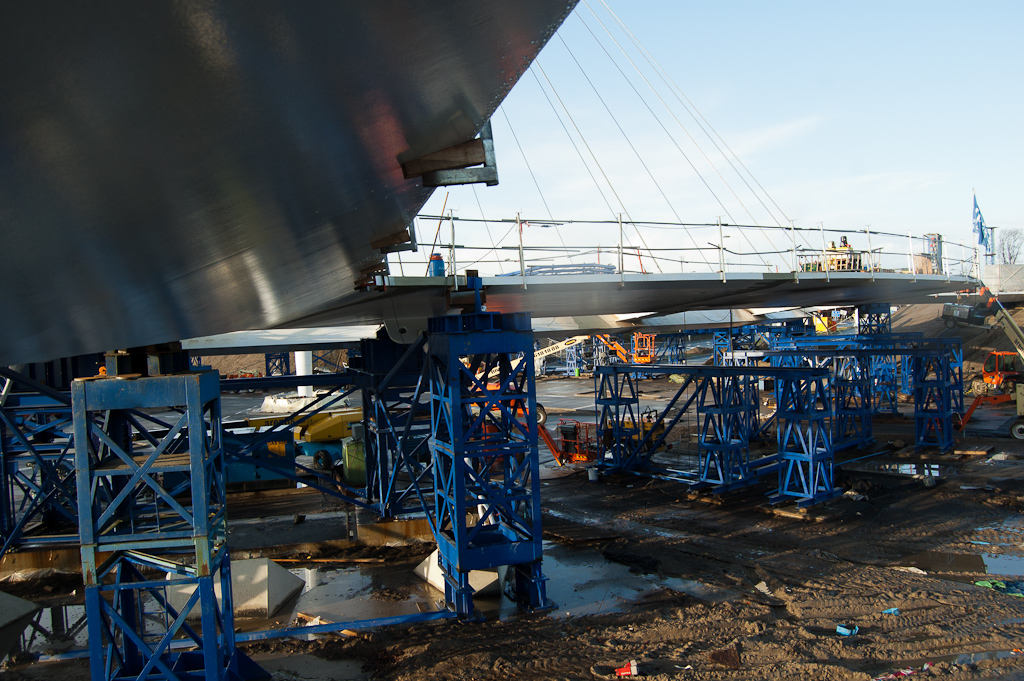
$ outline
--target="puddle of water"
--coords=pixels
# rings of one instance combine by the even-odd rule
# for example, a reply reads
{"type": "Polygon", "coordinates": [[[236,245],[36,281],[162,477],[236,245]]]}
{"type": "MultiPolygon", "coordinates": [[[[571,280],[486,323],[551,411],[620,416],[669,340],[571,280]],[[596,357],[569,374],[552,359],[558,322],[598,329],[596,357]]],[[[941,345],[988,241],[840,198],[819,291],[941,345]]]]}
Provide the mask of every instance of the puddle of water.
{"type": "MultiPolygon", "coordinates": [[[[412,573],[412,564],[390,565],[359,566],[338,570],[291,569],[292,573],[306,581],[306,587],[271,618],[236,618],[236,628],[246,632],[291,626],[295,622],[318,617],[324,623],[366,620],[437,610],[444,595],[412,573]]],[[[663,578],[653,574],[633,574],[628,566],[610,561],[593,547],[575,547],[545,542],[543,563],[548,597],[559,606],[549,616],[563,617],[622,612],[651,592],[664,587],[710,602],[724,602],[736,597],[736,592],[681,578],[663,578]]],[[[88,646],[84,605],[70,605],[43,609],[24,633],[18,650],[37,654],[52,654],[88,646]]],[[[301,661],[285,664],[283,660],[279,678],[292,679],[347,678],[348,670],[318,667],[304,667],[301,661]]],[[[476,597],[473,602],[486,618],[507,618],[522,614],[517,605],[503,596],[476,597]]]]}
{"type": "Polygon", "coordinates": [[[663,581],[664,585],[676,591],[682,592],[702,600],[715,603],[719,603],[729,601],[734,599],[740,595],[739,593],[728,589],[718,588],[706,585],[695,580],[684,579],[680,578],[668,578],[663,581]]]}
{"type": "Polygon", "coordinates": [[[1011,516],[1003,520],[990,525],[987,525],[977,528],[977,531],[982,532],[990,531],[999,532],[1024,533],[1024,515],[1019,515],[1015,516],[1011,516]]]}
{"type": "MultiPolygon", "coordinates": [[[[337,622],[378,618],[436,610],[444,594],[414,576],[411,565],[392,566],[382,565],[317,572],[318,585],[307,589],[270,619],[236,619],[236,625],[247,631],[284,626],[302,613],[303,617],[320,617],[322,622],[337,622]]],[[[571,547],[545,541],[543,571],[548,578],[546,595],[559,606],[549,615],[561,617],[621,612],[651,591],[664,587],[716,602],[730,599],[734,593],[702,585],[697,582],[675,578],[663,579],[656,575],[631,573],[628,566],[609,561],[592,547],[571,547]]],[[[501,596],[474,597],[474,604],[486,618],[509,618],[522,613],[515,603],[501,596]]],[[[307,579],[304,569],[295,569],[294,574],[307,579]]]]}
{"type": "MultiPolygon", "coordinates": [[[[609,561],[592,547],[571,547],[545,542],[543,568],[548,580],[546,585],[548,598],[558,604],[558,609],[549,614],[554,617],[564,617],[622,612],[645,594],[663,586],[682,591],[671,584],[671,579],[662,579],[656,575],[631,573],[629,566],[609,561]]],[[[505,598],[493,597],[489,598],[475,598],[474,602],[485,616],[504,618],[515,616],[521,612],[516,604],[505,598]]]]}
{"type": "Polygon", "coordinates": [[[909,556],[902,560],[902,564],[920,568],[928,572],[984,574],[1012,576],[1024,576],[1024,556],[993,554],[962,554],[927,551],[909,556]]]}
{"type": "Polygon", "coordinates": [[[1019,556],[996,554],[984,554],[984,559],[988,574],[1015,576],[1019,576],[1024,575],[1024,557],[1019,556]]]}
{"type": "Polygon", "coordinates": [[[436,601],[444,598],[443,594],[413,575],[411,564],[399,566],[377,565],[338,570],[308,570],[300,567],[289,571],[308,582],[301,593],[269,619],[257,618],[236,618],[236,626],[243,631],[254,631],[291,625],[297,619],[301,622],[318,617],[322,623],[329,623],[382,618],[437,610],[436,601]]]}
{"type": "Polygon", "coordinates": [[[957,664],[967,664],[976,663],[985,660],[996,660],[1005,659],[1011,657],[1020,656],[1012,651],[1002,650],[1000,651],[990,651],[962,654],[956,656],[951,660],[957,664]]]}
{"type": "Polygon", "coordinates": [[[921,462],[897,462],[875,461],[865,461],[845,468],[849,470],[872,473],[881,473],[912,477],[918,476],[922,477],[929,476],[937,478],[950,476],[957,472],[955,467],[945,464],[921,462]]]}

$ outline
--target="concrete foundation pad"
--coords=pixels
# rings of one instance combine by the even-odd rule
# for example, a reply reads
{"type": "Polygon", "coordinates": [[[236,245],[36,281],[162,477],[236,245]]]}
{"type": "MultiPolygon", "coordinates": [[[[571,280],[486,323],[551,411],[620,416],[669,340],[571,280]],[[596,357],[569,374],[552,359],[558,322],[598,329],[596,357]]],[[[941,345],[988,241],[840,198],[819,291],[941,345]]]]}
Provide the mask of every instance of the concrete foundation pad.
{"type": "MultiPolygon", "coordinates": [[[[443,572],[438,564],[438,552],[436,549],[413,570],[415,574],[441,592],[445,592],[445,582],[443,572]]],[[[497,570],[474,570],[469,573],[470,585],[478,596],[493,596],[501,593],[497,570]]]]}
{"type": "MultiPolygon", "coordinates": [[[[236,616],[261,617],[265,618],[273,616],[281,606],[302,589],[305,584],[303,580],[266,557],[246,560],[231,561],[233,610],[236,616]]],[[[167,591],[171,607],[180,612],[196,588],[194,585],[172,587],[167,591]]],[[[189,614],[190,620],[200,617],[200,611],[197,605],[189,614]]],[[[222,597],[218,579],[214,584],[218,600],[222,597]]]]}

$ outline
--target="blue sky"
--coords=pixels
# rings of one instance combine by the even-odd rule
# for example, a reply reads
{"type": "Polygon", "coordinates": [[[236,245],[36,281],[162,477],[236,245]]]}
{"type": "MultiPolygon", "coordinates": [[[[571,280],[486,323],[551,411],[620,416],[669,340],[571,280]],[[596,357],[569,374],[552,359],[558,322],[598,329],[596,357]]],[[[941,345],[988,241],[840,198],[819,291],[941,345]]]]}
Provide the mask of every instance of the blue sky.
{"type": "MultiPolygon", "coordinates": [[[[723,213],[742,223],[773,224],[783,213],[800,227],[884,230],[901,234],[942,233],[948,242],[971,242],[972,188],[989,225],[1024,227],[1022,102],[1024,3],[1018,2],[628,2],[608,0],[609,5],[729,145],[782,210],[770,216],[759,203],[771,204],[745,187],[645,64],[642,69],[675,111],[669,114],[607,37],[591,9],[625,46],[625,39],[598,0],[581,3],[537,59],[633,219],[713,223],[723,213]],[[728,182],[722,182],[671,117],[678,116],[728,182]],[[586,27],[599,36],[648,103],[638,98],[586,27]],[[596,96],[572,57],[578,60],[601,96],[596,96]],[[694,172],[677,144],[701,172],[694,172]],[[625,136],[604,108],[609,106],[625,136]],[[658,183],[650,179],[637,154],[658,183]]],[[[525,155],[555,219],[608,219],[622,208],[606,189],[608,207],[537,82],[545,78],[536,66],[520,80],[493,119],[500,185],[451,188],[447,204],[461,218],[486,218],[549,217],[524,161],[525,155]]],[[[563,241],[615,240],[596,231],[571,236],[562,228],[563,241]]],[[[438,214],[448,190],[438,190],[422,212],[438,214]]],[[[650,239],[663,245],[680,236],[653,234],[650,239]]],[[[554,237],[549,232],[523,237],[549,243],[554,237]]],[[[592,173],[603,183],[600,172],[584,149],[592,173]]],[[[490,239],[497,240],[506,230],[492,226],[490,239]]],[[[710,233],[696,237],[704,243],[718,236],[710,233]]]]}

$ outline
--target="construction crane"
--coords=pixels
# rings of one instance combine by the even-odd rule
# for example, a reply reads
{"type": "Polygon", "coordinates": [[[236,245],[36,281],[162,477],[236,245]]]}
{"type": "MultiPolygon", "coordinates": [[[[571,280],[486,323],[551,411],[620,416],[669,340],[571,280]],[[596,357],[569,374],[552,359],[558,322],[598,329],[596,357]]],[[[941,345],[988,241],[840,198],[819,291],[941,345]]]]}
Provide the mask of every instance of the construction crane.
{"type": "Polygon", "coordinates": [[[1013,344],[1016,352],[994,351],[988,355],[983,365],[983,380],[974,383],[975,400],[962,419],[961,430],[965,427],[974,411],[983,404],[1016,401],[1017,417],[1010,429],[1010,434],[1016,439],[1024,439],[1024,384],[1021,380],[1021,369],[1024,365],[1024,333],[1009,313],[986,286],[980,290],[981,302],[974,306],[949,303],[943,305],[942,317],[950,328],[960,325],[985,326],[988,316],[994,316],[996,322],[1013,344]],[[1002,390],[1004,395],[987,395],[990,389],[1002,390]]]}
{"type": "MultiPolygon", "coordinates": [[[[534,361],[539,360],[562,351],[570,347],[587,340],[589,336],[584,335],[571,337],[534,351],[534,361]]],[[[492,379],[497,378],[500,372],[500,368],[496,367],[488,373],[487,379],[492,379]]],[[[512,368],[513,372],[522,359],[513,362],[512,368]]]]}
{"type": "Polygon", "coordinates": [[[596,335],[596,337],[614,352],[623,363],[650,364],[655,356],[654,341],[656,334],[644,334],[639,332],[634,334],[634,347],[632,351],[627,349],[608,335],[596,335]]]}

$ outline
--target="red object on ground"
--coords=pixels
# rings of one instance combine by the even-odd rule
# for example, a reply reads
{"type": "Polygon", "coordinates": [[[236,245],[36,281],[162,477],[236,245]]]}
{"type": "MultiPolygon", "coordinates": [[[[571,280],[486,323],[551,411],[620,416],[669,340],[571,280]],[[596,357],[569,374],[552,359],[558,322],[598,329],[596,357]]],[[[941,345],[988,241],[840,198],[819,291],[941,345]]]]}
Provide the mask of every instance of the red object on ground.
{"type": "Polygon", "coordinates": [[[628,664],[620,668],[616,668],[615,672],[617,677],[621,677],[636,676],[638,673],[637,664],[635,660],[631,660],[628,664]]]}

